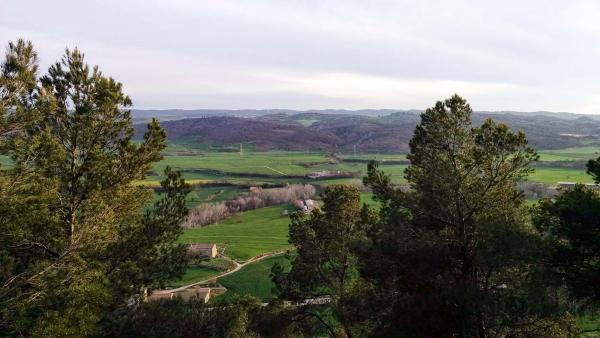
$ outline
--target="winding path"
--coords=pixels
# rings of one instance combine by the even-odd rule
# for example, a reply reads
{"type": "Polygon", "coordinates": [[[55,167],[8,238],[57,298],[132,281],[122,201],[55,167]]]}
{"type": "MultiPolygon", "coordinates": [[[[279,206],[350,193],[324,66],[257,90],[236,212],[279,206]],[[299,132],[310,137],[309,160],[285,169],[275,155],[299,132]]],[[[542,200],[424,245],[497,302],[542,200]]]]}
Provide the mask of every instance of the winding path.
{"type": "Polygon", "coordinates": [[[243,263],[240,263],[222,254],[218,256],[233,263],[236,265],[233,269],[224,272],[220,274],[204,280],[195,282],[187,285],[172,289],[158,290],[153,291],[154,294],[160,294],[171,293],[181,291],[193,286],[206,283],[234,273],[238,271],[245,266],[254,263],[263,259],[281,254],[285,252],[285,250],[280,250],[258,255],[249,259],[243,263]]]}

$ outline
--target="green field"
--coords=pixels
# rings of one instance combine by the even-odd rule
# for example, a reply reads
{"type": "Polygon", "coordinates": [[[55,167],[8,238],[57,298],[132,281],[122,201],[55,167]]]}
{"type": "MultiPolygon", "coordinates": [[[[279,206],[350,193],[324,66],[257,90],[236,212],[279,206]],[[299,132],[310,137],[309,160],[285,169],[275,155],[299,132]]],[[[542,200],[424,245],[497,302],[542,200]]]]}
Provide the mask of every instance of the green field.
{"type": "MultiPolygon", "coordinates": [[[[321,183],[321,180],[313,180],[303,177],[312,172],[329,170],[356,173],[356,179],[360,179],[366,172],[367,163],[336,163],[325,152],[290,152],[282,151],[260,152],[247,151],[243,153],[227,151],[212,151],[200,150],[189,144],[170,142],[163,160],[154,165],[151,175],[147,177],[146,182],[156,184],[160,179],[165,167],[168,166],[181,171],[186,179],[202,181],[225,181],[238,184],[287,183],[321,183]]],[[[384,165],[380,167],[387,172],[395,182],[402,182],[405,165],[384,165]]],[[[362,154],[357,156],[356,158],[366,160],[370,159],[383,160],[405,160],[405,155],[362,154]]],[[[347,155],[342,158],[354,158],[347,155]]],[[[340,179],[341,183],[349,179],[340,179]]],[[[330,179],[328,183],[336,179],[330,179]]]]}
{"type": "Polygon", "coordinates": [[[208,279],[229,270],[234,268],[235,264],[232,262],[223,258],[214,258],[210,260],[201,262],[197,265],[188,267],[184,275],[181,280],[174,280],[167,284],[168,287],[177,287],[208,279]]]}
{"type": "Polygon", "coordinates": [[[600,147],[594,146],[588,146],[586,147],[566,148],[562,149],[552,150],[547,150],[539,151],[538,153],[540,156],[540,161],[567,161],[586,160],[599,157],[600,155],[600,147]]]}
{"type": "Polygon", "coordinates": [[[584,169],[555,168],[551,167],[547,168],[535,168],[535,172],[528,177],[529,181],[545,183],[550,185],[555,184],[558,182],[566,182],[589,183],[593,182],[591,176],[587,175],[584,169]]]}
{"type": "Polygon", "coordinates": [[[371,192],[364,192],[360,194],[361,202],[361,204],[366,204],[372,207],[377,206],[377,202],[373,200],[373,193],[371,192]]]}
{"type": "Polygon", "coordinates": [[[283,265],[285,269],[290,269],[290,262],[284,254],[266,258],[255,263],[250,264],[244,267],[237,272],[219,279],[220,284],[227,288],[228,291],[223,296],[228,297],[235,295],[251,295],[263,299],[274,298],[272,291],[274,285],[270,277],[271,268],[276,263],[283,265]]]}
{"type": "Polygon", "coordinates": [[[173,282],[168,283],[167,287],[177,287],[190,284],[195,282],[204,280],[210,278],[219,274],[222,271],[208,267],[202,266],[194,266],[192,267],[188,267],[184,275],[181,280],[171,281],[173,282]]]}
{"type": "Polygon", "coordinates": [[[300,123],[304,126],[306,127],[310,126],[315,123],[319,121],[318,119],[297,119],[299,120],[295,120],[300,123]]]}
{"type": "MultiPolygon", "coordinates": [[[[144,184],[157,185],[162,178],[161,173],[167,165],[182,171],[185,178],[191,183],[223,182],[248,185],[272,183],[308,183],[324,185],[339,183],[358,183],[366,173],[367,163],[330,163],[330,159],[325,153],[311,152],[287,152],[283,151],[265,152],[247,152],[242,156],[236,152],[200,151],[194,148],[189,148],[186,144],[170,142],[167,154],[161,162],[155,164],[152,174],[145,179],[144,184]],[[339,178],[320,180],[313,180],[306,178],[285,176],[303,176],[309,173],[324,170],[337,170],[357,173],[356,178],[339,178]],[[172,155],[179,153],[188,155],[172,155]]],[[[536,167],[534,173],[528,177],[529,181],[553,184],[561,181],[587,183],[592,181],[590,176],[586,174],[584,169],[579,169],[556,167],[536,167]]],[[[193,190],[188,197],[188,207],[193,207],[200,203],[220,202],[229,199],[246,191],[245,188],[224,187],[203,187],[193,190]]],[[[581,147],[540,151],[540,161],[583,161],[600,156],[598,147],[581,147]]],[[[406,154],[359,154],[357,155],[341,155],[341,158],[366,160],[373,159],[381,161],[390,160],[406,160],[406,154]]],[[[407,165],[393,164],[381,164],[379,168],[392,177],[394,183],[404,183],[404,171],[407,165]]],[[[11,162],[7,156],[1,156],[0,164],[10,166],[11,162]]]]}
{"type": "Polygon", "coordinates": [[[289,247],[288,236],[289,217],[283,214],[284,210],[288,210],[290,206],[273,206],[236,214],[218,224],[210,225],[205,227],[185,230],[179,240],[185,243],[216,243],[220,250],[227,256],[240,261],[246,260],[259,254],[289,247]]]}
{"type": "MultiPolygon", "coordinates": [[[[160,179],[160,174],[167,165],[182,171],[186,179],[206,181],[224,181],[241,184],[253,183],[257,184],[268,183],[304,183],[325,184],[358,182],[366,173],[367,163],[332,163],[327,153],[311,152],[288,152],[284,151],[262,152],[245,152],[242,157],[238,152],[224,152],[206,151],[193,153],[189,156],[168,155],[160,162],[155,165],[153,170],[155,174],[148,177],[148,181],[160,179]],[[317,180],[312,180],[301,177],[312,172],[325,170],[357,173],[355,178],[348,178],[317,180]]],[[[590,177],[586,175],[584,169],[578,169],[555,167],[537,167],[534,174],[529,177],[530,181],[554,184],[561,181],[590,182],[590,177]]],[[[596,147],[581,147],[553,150],[540,151],[540,161],[560,161],[565,162],[582,161],[598,157],[600,149],[596,147]]],[[[393,161],[406,160],[406,154],[361,154],[355,155],[347,154],[339,156],[343,159],[357,159],[364,160],[393,161]]],[[[390,175],[394,183],[405,183],[404,176],[405,164],[380,164],[380,169],[390,175]]],[[[185,150],[185,146],[179,145],[181,153],[185,150]]],[[[202,200],[198,196],[195,200],[202,200]]],[[[171,148],[176,147],[172,143],[171,148]]]]}
{"type": "MultiPolygon", "coordinates": [[[[278,151],[272,152],[262,152],[258,153],[252,152],[246,153],[241,157],[239,153],[229,152],[208,152],[202,155],[186,156],[165,156],[163,160],[154,166],[154,171],[161,172],[167,164],[181,170],[204,169],[211,169],[234,173],[252,173],[277,176],[294,175],[303,175],[314,170],[307,170],[302,164],[307,163],[322,162],[324,165],[328,163],[327,157],[322,153],[282,152],[278,151]]],[[[207,178],[213,178],[209,175],[206,175],[207,178]]]]}

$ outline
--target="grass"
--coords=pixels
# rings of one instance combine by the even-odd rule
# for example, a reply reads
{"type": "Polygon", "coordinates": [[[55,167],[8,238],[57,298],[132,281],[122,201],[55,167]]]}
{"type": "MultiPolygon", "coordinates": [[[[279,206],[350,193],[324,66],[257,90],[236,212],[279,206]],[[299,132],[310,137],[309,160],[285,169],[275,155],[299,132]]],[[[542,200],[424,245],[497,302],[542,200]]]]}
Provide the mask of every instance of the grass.
{"type": "Polygon", "coordinates": [[[232,262],[223,258],[215,258],[207,261],[203,261],[197,265],[188,267],[181,280],[172,280],[167,286],[172,288],[174,287],[178,287],[205,280],[218,275],[223,272],[234,268],[235,264],[232,262]]]}
{"type": "MultiPolygon", "coordinates": [[[[290,183],[312,183],[317,184],[352,183],[366,174],[366,163],[330,163],[327,154],[320,152],[288,152],[284,151],[262,152],[247,151],[242,157],[237,152],[209,151],[203,145],[169,141],[167,154],[162,161],[154,165],[153,172],[147,179],[136,183],[158,187],[162,172],[167,165],[179,170],[184,170],[184,176],[189,183],[204,183],[214,181],[226,181],[236,184],[290,183]],[[303,176],[313,171],[334,170],[356,172],[358,177],[337,179],[315,180],[300,178],[285,178],[282,174],[297,176],[303,176]],[[205,172],[193,172],[197,170],[215,170],[231,174],[224,174],[205,172]],[[252,174],[263,175],[273,175],[270,177],[252,176],[252,174]]],[[[562,181],[568,181],[586,183],[592,180],[582,169],[551,167],[538,167],[529,178],[530,181],[552,184],[562,181]]],[[[541,161],[579,161],[598,157],[600,149],[595,146],[540,151],[541,161]]],[[[211,187],[193,191],[188,198],[188,207],[192,207],[200,203],[212,201],[216,202],[230,198],[242,192],[233,190],[211,187]],[[225,190],[222,194],[218,194],[219,190],[225,190]]],[[[406,165],[396,165],[382,164],[379,168],[391,176],[393,183],[403,183],[406,165]]],[[[367,160],[371,159],[382,160],[406,160],[406,154],[358,154],[356,158],[367,160]]],[[[10,158],[0,155],[0,164],[11,166],[10,158]]],[[[353,155],[341,155],[342,158],[355,158],[353,155]]]]}
{"type": "Polygon", "coordinates": [[[377,202],[373,200],[373,193],[371,192],[364,192],[360,194],[361,202],[361,204],[366,204],[372,207],[376,207],[378,204],[377,202]]]}
{"type": "MultiPolygon", "coordinates": [[[[161,179],[162,172],[167,165],[182,171],[186,180],[209,181],[227,180],[232,183],[264,182],[279,183],[307,183],[311,182],[323,183],[302,177],[312,172],[325,170],[355,172],[359,178],[366,174],[366,163],[331,163],[327,154],[323,152],[292,152],[282,151],[260,152],[247,151],[241,157],[238,152],[214,151],[199,151],[193,147],[186,152],[186,145],[171,142],[163,160],[153,166],[153,174],[148,177],[146,181],[155,183],[161,179]],[[297,178],[291,178],[285,176],[301,176],[297,178]]],[[[381,165],[381,169],[385,170],[395,182],[402,182],[405,165],[381,165]]],[[[360,155],[356,158],[368,159],[389,160],[405,159],[405,155],[386,155],[375,154],[371,155],[360,155]]],[[[346,154],[347,159],[352,157],[346,154]]],[[[333,179],[327,181],[337,181],[333,179]]]]}
{"type": "Polygon", "coordinates": [[[533,207],[533,206],[537,205],[537,204],[539,200],[539,199],[534,198],[530,198],[525,200],[525,204],[529,207],[533,207]]]}
{"type": "MultiPolygon", "coordinates": [[[[348,183],[360,178],[366,174],[366,164],[342,162],[338,164],[330,163],[327,154],[322,152],[289,152],[283,151],[261,152],[248,151],[241,156],[238,152],[211,151],[189,148],[189,156],[173,155],[168,155],[153,167],[156,174],[147,179],[156,181],[160,179],[159,173],[168,165],[176,169],[183,170],[186,180],[207,181],[225,180],[234,183],[286,183],[312,183],[321,184],[348,183]],[[296,176],[303,176],[311,172],[324,170],[337,170],[357,173],[357,178],[351,179],[332,179],[316,181],[302,178],[286,178],[285,175],[296,176]],[[226,173],[208,172],[205,170],[214,170],[226,173]],[[271,177],[261,177],[260,175],[268,175],[271,177]]],[[[591,182],[589,176],[585,174],[584,170],[578,169],[551,167],[536,168],[536,172],[528,180],[550,184],[554,184],[560,181],[591,182]]],[[[541,161],[580,161],[598,157],[600,149],[594,146],[540,151],[541,161]]],[[[365,160],[375,159],[380,161],[391,160],[406,160],[406,154],[347,154],[340,157],[347,159],[355,158],[365,160]]],[[[406,165],[381,164],[380,169],[390,176],[394,183],[403,183],[406,165]]],[[[188,144],[171,142],[168,147],[172,150],[168,154],[184,153],[188,148],[188,144]]]]}
{"type": "Polygon", "coordinates": [[[299,120],[295,120],[303,125],[303,126],[308,127],[317,122],[319,122],[319,120],[317,119],[297,119],[299,120]]]}
{"type": "MultiPolygon", "coordinates": [[[[164,160],[154,166],[155,175],[150,176],[145,182],[150,183],[156,183],[160,178],[159,174],[168,164],[176,169],[183,170],[185,178],[194,182],[223,181],[240,184],[283,183],[309,183],[325,185],[332,184],[346,184],[355,182],[365,176],[367,164],[363,163],[330,163],[328,155],[321,152],[288,152],[284,151],[262,152],[247,151],[243,156],[236,152],[228,152],[202,151],[189,156],[165,156],[164,160]],[[303,176],[311,172],[324,170],[337,170],[356,173],[357,177],[320,180],[312,180],[304,178],[290,178],[285,176],[303,176]],[[259,175],[269,175],[269,177],[263,177],[259,175]],[[211,172],[205,170],[216,170],[211,172]]],[[[552,184],[562,181],[568,181],[585,183],[591,182],[591,178],[581,169],[552,167],[538,167],[528,179],[531,181],[552,184]]],[[[541,161],[580,161],[598,156],[598,148],[593,146],[540,151],[541,161]]],[[[405,183],[404,171],[408,165],[386,164],[381,164],[380,169],[390,176],[393,183],[405,183]]],[[[387,160],[406,160],[406,154],[359,154],[355,156],[347,154],[340,157],[350,159],[354,158],[366,160],[373,159],[382,161],[387,160]]],[[[189,197],[189,206],[204,202],[206,197],[201,190],[189,197]]],[[[177,151],[184,152],[185,145],[173,144],[169,147],[181,147],[177,151]]]]}
{"type": "Polygon", "coordinates": [[[263,299],[269,299],[275,297],[272,291],[274,285],[270,277],[271,268],[276,263],[283,265],[286,270],[290,270],[290,262],[284,254],[266,258],[255,263],[250,264],[244,267],[237,272],[219,279],[220,284],[227,288],[228,291],[222,297],[230,297],[234,295],[251,295],[263,299]]]}
{"type": "Polygon", "coordinates": [[[584,333],[577,337],[598,337],[600,334],[600,316],[596,314],[589,314],[587,315],[583,315],[576,317],[576,322],[578,326],[584,333]]]}
{"type": "Polygon", "coordinates": [[[528,177],[529,181],[545,183],[550,184],[555,184],[558,182],[567,182],[588,183],[592,183],[592,179],[591,176],[587,175],[584,169],[556,168],[549,167],[549,168],[543,167],[545,168],[535,168],[535,172],[528,177]]]}
{"type": "Polygon", "coordinates": [[[205,280],[217,275],[222,271],[211,267],[201,266],[195,266],[187,268],[186,272],[181,280],[176,280],[168,283],[168,287],[174,288],[193,283],[199,281],[205,280]]]}
{"type": "Polygon", "coordinates": [[[216,243],[220,250],[224,250],[224,254],[236,260],[243,261],[260,254],[289,247],[288,236],[289,217],[282,215],[284,211],[289,209],[289,206],[273,206],[236,214],[218,224],[210,225],[205,227],[185,230],[179,239],[180,242],[189,243],[216,243]]]}
{"type": "Polygon", "coordinates": [[[567,161],[586,160],[600,156],[600,148],[596,146],[587,146],[585,147],[578,147],[568,148],[553,150],[546,150],[538,152],[540,156],[540,161],[567,161]]]}
{"type": "MultiPolygon", "coordinates": [[[[327,160],[325,154],[320,153],[287,152],[276,151],[256,153],[252,152],[246,153],[241,157],[239,153],[229,152],[210,152],[202,155],[186,156],[165,156],[163,160],[154,166],[154,171],[158,172],[162,172],[165,166],[169,165],[177,169],[211,169],[234,173],[255,173],[257,174],[281,176],[277,171],[283,172],[286,175],[302,175],[314,170],[308,170],[301,164],[311,162],[321,162],[327,160]]],[[[212,178],[210,174],[204,174],[205,177],[212,178]]]]}

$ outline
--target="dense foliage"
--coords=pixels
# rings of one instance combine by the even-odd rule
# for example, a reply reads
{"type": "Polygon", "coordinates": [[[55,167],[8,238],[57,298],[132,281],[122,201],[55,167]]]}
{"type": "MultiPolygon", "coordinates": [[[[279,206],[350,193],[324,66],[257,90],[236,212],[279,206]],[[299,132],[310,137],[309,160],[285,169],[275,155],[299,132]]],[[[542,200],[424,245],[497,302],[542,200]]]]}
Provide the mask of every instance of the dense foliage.
{"type": "MultiPolygon", "coordinates": [[[[580,306],[584,308],[595,307],[600,304],[600,195],[597,189],[591,188],[582,185],[578,185],[573,188],[562,190],[560,194],[553,199],[543,199],[534,210],[533,217],[534,224],[540,229],[549,248],[546,263],[550,279],[555,284],[566,286],[570,296],[579,302],[580,306]]],[[[587,162],[588,172],[594,179],[596,183],[600,183],[600,158],[587,162]]]]}
{"type": "Polygon", "coordinates": [[[529,221],[522,194],[516,190],[516,183],[531,172],[530,165],[537,157],[522,132],[513,133],[504,125],[488,120],[478,127],[471,125],[471,109],[464,99],[454,96],[423,113],[410,142],[409,166],[405,176],[411,188],[397,187],[372,163],[363,182],[372,189],[379,206],[378,212],[365,206],[361,209],[352,188],[333,187],[324,194],[325,208],[311,215],[310,219],[296,218],[290,226],[290,239],[297,249],[291,272],[284,275],[275,268],[274,275],[282,296],[287,299],[304,299],[324,294],[331,297],[329,321],[323,321],[332,336],[457,337],[560,337],[572,335],[576,330],[572,320],[556,297],[559,285],[544,284],[547,273],[544,261],[547,245],[529,221]]]}
{"type": "Polygon", "coordinates": [[[0,140],[2,152],[13,158],[14,166],[0,171],[0,316],[0,335],[83,336],[98,333],[102,324],[107,322],[147,287],[161,285],[167,280],[182,274],[185,266],[184,247],[174,244],[181,231],[179,225],[187,213],[185,199],[188,189],[179,174],[167,169],[162,185],[164,194],[151,208],[146,208],[152,192],[130,184],[135,180],[143,178],[153,162],[160,160],[166,135],[155,120],[150,123],[141,144],[132,142],[133,132],[130,114],[127,108],[132,102],[122,91],[121,84],[102,74],[97,67],[89,68],[79,50],[67,51],[61,61],[50,67],[47,75],[37,79],[37,58],[31,44],[21,40],[9,46],[2,68],[0,124],[3,128],[0,140]]]}
{"type": "Polygon", "coordinates": [[[380,221],[370,229],[365,248],[361,250],[363,276],[372,284],[370,297],[376,297],[373,311],[387,314],[382,318],[371,318],[376,333],[403,336],[421,335],[442,337],[541,336],[562,336],[571,327],[563,325],[559,310],[553,305],[551,296],[539,284],[538,236],[528,222],[521,194],[516,190],[515,183],[530,172],[529,165],[538,157],[528,145],[524,133],[512,133],[505,125],[487,119],[480,127],[471,127],[471,109],[463,98],[454,96],[425,112],[410,143],[411,151],[408,157],[411,163],[405,175],[412,188],[407,191],[395,189],[384,174],[371,164],[365,183],[372,187],[376,197],[382,204],[380,221]]]}

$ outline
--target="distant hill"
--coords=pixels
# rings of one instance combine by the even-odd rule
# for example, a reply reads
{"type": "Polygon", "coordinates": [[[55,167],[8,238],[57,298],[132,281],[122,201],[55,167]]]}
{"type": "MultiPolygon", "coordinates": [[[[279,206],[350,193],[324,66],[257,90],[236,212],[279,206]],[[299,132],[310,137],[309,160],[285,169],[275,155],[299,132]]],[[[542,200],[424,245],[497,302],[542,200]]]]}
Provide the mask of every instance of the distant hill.
{"type": "MultiPolygon", "coordinates": [[[[295,151],[310,150],[325,150],[338,143],[337,137],[332,134],[304,127],[299,124],[293,124],[247,118],[221,116],[190,119],[175,120],[162,122],[169,138],[174,140],[183,139],[192,139],[209,144],[230,145],[240,143],[252,143],[260,150],[291,150],[295,151]]],[[[138,135],[144,130],[145,126],[137,125],[138,135]]]]}
{"type": "MultiPolygon", "coordinates": [[[[132,109],[132,115],[135,121],[147,121],[154,117],[156,117],[163,121],[170,120],[216,116],[255,117],[280,114],[285,115],[311,114],[328,115],[355,115],[375,117],[388,115],[396,113],[403,113],[420,114],[424,110],[416,109],[367,109],[353,110],[337,109],[303,110],[277,109],[162,109],[132,109]]],[[[580,114],[565,112],[555,112],[541,111],[529,112],[507,111],[477,111],[477,113],[488,115],[501,115],[508,114],[522,116],[546,116],[567,119],[575,119],[581,117],[588,117],[595,120],[600,120],[600,115],[580,114]]]]}
{"type": "Polygon", "coordinates": [[[152,117],[156,117],[162,121],[204,117],[219,116],[250,117],[257,117],[267,115],[275,115],[279,114],[286,115],[293,115],[302,113],[313,114],[338,115],[336,114],[347,115],[378,116],[387,115],[401,111],[404,112],[411,112],[417,114],[421,112],[420,110],[409,110],[377,109],[349,110],[337,109],[309,110],[304,111],[281,109],[264,109],[260,110],[248,109],[226,110],[222,109],[168,109],[164,110],[150,109],[132,109],[132,114],[134,121],[139,123],[149,121],[152,117]]]}
{"type": "MultiPolygon", "coordinates": [[[[355,111],[351,114],[342,110],[313,111],[261,110],[218,111],[213,110],[198,110],[193,113],[204,114],[201,118],[162,119],[161,123],[171,140],[187,139],[214,145],[229,146],[242,142],[255,144],[257,150],[294,150],[301,151],[316,150],[352,152],[355,147],[358,152],[400,153],[408,151],[408,143],[419,120],[419,111],[412,110],[408,111],[375,110],[355,111]]],[[[507,124],[513,129],[526,131],[531,144],[538,149],[554,149],[596,143],[600,135],[600,120],[599,116],[555,113],[477,112],[473,114],[473,123],[479,125],[488,117],[507,124]]],[[[164,116],[176,116],[179,111],[162,111],[164,116]]],[[[145,124],[136,124],[138,137],[145,128],[145,124]]],[[[146,118],[150,116],[150,111],[146,111],[146,118]]]]}

